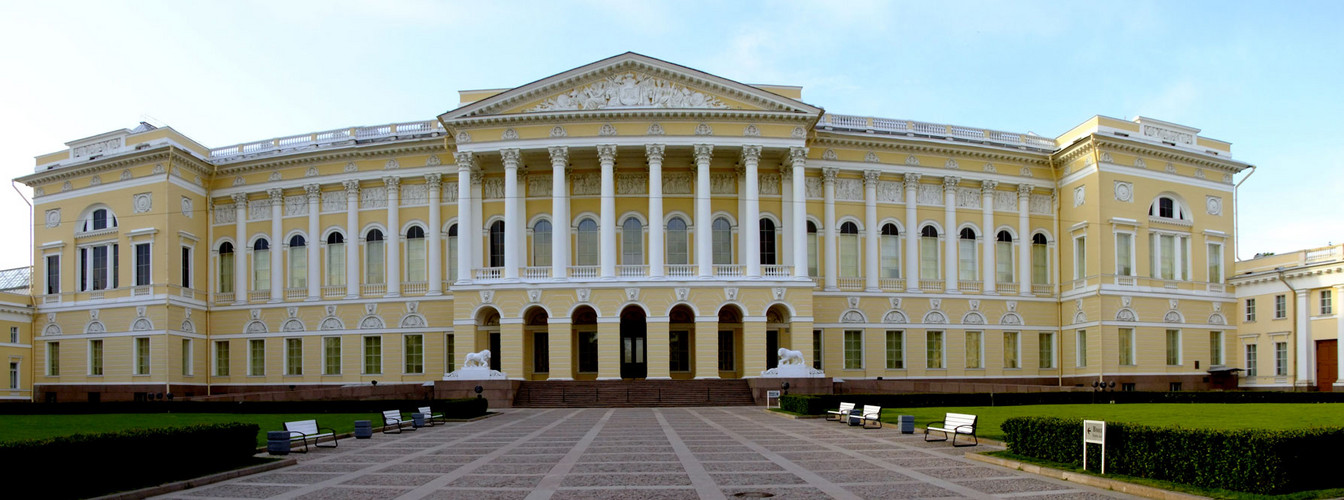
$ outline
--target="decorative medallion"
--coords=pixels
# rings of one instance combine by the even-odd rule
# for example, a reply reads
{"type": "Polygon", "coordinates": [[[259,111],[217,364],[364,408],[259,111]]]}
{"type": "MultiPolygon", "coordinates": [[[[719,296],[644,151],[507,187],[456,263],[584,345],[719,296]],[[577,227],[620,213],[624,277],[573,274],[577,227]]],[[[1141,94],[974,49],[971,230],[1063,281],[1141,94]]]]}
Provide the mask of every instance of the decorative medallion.
{"type": "Polygon", "coordinates": [[[601,126],[598,133],[599,136],[616,136],[617,132],[616,128],[612,125],[608,123],[601,126]]]}
{"type": "Polygon", "coordinates": [[[712,127],[705,123],[700,123],[695,129],[694,133],[698,136],[706,136],[713,135],[713,131],[712,127]]]}
{"type": "Polygon", "coordinates": [[[466,131],[462,131],[457,134],[456,139],[458,143],[469,143],[472,141],[472,137],[470,133],[466,131]]]}
{"type": "Polygon", "coordinates": [[[646,133],[648,135],[653,135],[660,136],[665,134],[663,127],[657,123],[652,123],[649,127],[646,133]]]}
{"type": "Polygon", "coordinates": [[[795,139],[804,139],[806,136],[806,130],[800,126],[796,126],[791,133],[791,137],[795,139]]]}
{"type": "Polygon", "coordinates": [[[149,193],[141,193],[133,195],[133,213],[146,213],[152,210],[152,195],[149,193]]]}
{"type": "Polygon", "coordinates": [[[518,132],[512,128],[508,128],[503,132],[501,136],[501,140],[518,140],[519,136],[518,132]]]}
{"type": "MultiPolygon", "coordinates": [[[[952,169],[959,169],[959,163],[957,160],[949,158],[945,163],[945,168],[952,169]]],[[[908,164],[908,158],[907,161],[908,164]]]]}
{"type": "Polygon", "coordinates": [[[54,228],[60,225],[61,219],[61,213],[60,209],[51,209],[45,211],[45,223],[47,228],[54,228]]]}
{"type": "Polygon", "coordinates": [[[181,214],[189,218],[193,218],[193,202],[190,197],[183,196],[181,199],[181,214]]]}
{"type": "Polygon", "coordinates": [[[1206,210],[1209,215],[1221,215],[1221,198],[1213,196],[1206,196],[1206,210]]]}
{"type": "Polygon", "coordinates": [[[761,134],[760,130],[757,126],[753,124],[748,124],[744,129],[743,135],[750,137],[759,137],[761,134]]]}
{"type": "Polygon", "coordinates": [[[906,165],[916,166],[920,165],[919,159],[914,155],[912,154],[907,157],[906,162],[905,160],[906,165]]]}
{"type": "Polygon", "coordinates": [[[358,172],[358,167],[355,162],[351,161],[352,162],[348,162],[344,168],[344,172],[358,172]]]}
{"type": "Polygon", "coordinates": [[[1117,201],[1126,202],[1132,202],[1133,196],[1133,186],[1131,182],[1115,181],[1114,186],[1114,196],[1117,201]]]}
{"type": "Polygon", "coordinates": [[[269,181],[278,181],[282,180],[282,176],[281,176],[280,172],[276,171],[271,173],[268,178],[269,181]]]}

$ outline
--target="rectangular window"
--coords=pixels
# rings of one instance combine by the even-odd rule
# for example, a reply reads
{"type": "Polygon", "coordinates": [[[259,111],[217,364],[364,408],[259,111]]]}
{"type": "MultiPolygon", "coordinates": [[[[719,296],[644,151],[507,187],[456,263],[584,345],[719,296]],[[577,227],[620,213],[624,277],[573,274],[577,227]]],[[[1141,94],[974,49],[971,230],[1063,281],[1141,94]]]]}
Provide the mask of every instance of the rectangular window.
{"type": "Polygon", "coordinates": [[[446,372],[453,372],[456,366],[455,355],[455,339],[454,334],[445,334],[445,358],[446,372]]]}
{"type": "Polygon", "coordinates": [[[1245,373],[1247,377],[1254,377],[1258,376],[1258,344],[1247,344],[1245,347],[1245,373]]]}
{"type": "Polygon", "coordinates": [[[1055,368],[1055,337],[1054,333],[1047,333],[1043,332],[1038,334],[1038,348],[1039,354],[1038,367],[1044,369],[1051,369],[1055,368]]]}
{"type": "Polygon", "coordinates": [[[890,330],[886,332],[886,369],[904,369],[904,336],[903,331],[897,330],[890,330]]]}
{"type": "Polygon", "coordinates": [[[60,255],[48,255],[45,260],[46,266],[46,294],[55,294],[60,293],[60,255]]]}
{"type": "Polygon", "coordinates": [[[673,372],[690,372],[690,360],[689,331],[678,330],[669,332],[669,370],[673,372]]]}
{"type": "Polygon", "coordinates": [[[1256,318],[1256,299],[1252,298],[1248,298],[1245,302],[1245,320],[1248,322],[1254,322],[1256,318]]]}
{"type": "Polygon", "coordinates": [[[150,338],[139,337],[134,339],[135,349],[135,375],[148,375],[150,372],[150,338]]]}
{"type": "MultiPolygon", "coordinates": [[[[418,334],[413,334],[404,336],[404,373],[409,374],[420,374],[424,373],[424,349],[423,336],[418,334]]],[[[540,341],[540,345],[534,341],[534,349],[538,349],[538,352],[546,352],[545,337],[545,333],[539,333],[537,336],[540,341]]],[[[544,370],[538,369],[537,372],[542,373],[549,372],[548,368],[544,370]]],[[[545,366],[537,366],[537,368],[546,368],[545,366]]]]}
{"type": "Polygon", "coordinates": [[[425,238],[406,238],[406,282],[425,282],[427,279],[427,242],[425,238]]]}
{"type": "Polygon", "coordinates": [[[384,253],[384,242],[381,240],[374,240],[370,241],[366,241],[365,250],[365,283],[374,284],[385,284],[384,273],[385,258],[384,253]]]}
{"type": "Polygon", "coordinates": [[[1074,279],[1077,280],[1086,278],[1087,274],[1086,251],[1086,236],[1079,236],[1074,239],[1075,244],[1074,253],[1074,279]]]}
{"type": "Polygon", "coordinates": [[[107,288],[108,250],[108,246],[100,246],[92,248],[92,256],[93,260],[92,267],[92,272],[93,276],[92,285],[92,290],[102,290],[107,288]]]}
{"type": "MultiPolygon", "coordinates": [[[[818,265],[819,258],[818,243],[818,234],[814,231],[809,231],[807,235],[807,242],[808,276],[819,276],[818,265]]],[[[676,263],[671,261],[669,256],[669,263],[676,263]]]]}
{"type": "Polygon", "coordinates": [[[1275,342],[1275,376],[1287,376],[1288,372],[1288,342],[1275,342]]]}
{"type": "MultiPolygon", "coordinates": [[[[326,284],[332,286],[342,286],[346,285],[346,278],[345,273],[346,269],[345,244],[343,241],[339,243],[327,243],[327,251],[326,284]]],[[[450,266],[454,261],[450,260],[450,266]]],[[[453,250],[450,245],[450,252],[453,250]]]]}
{"type": "Polygon", "coordinates": [[[1333,314],[1332,299],[1332,290],[1322,290],[1320,296],[1320,315],[1329,315],[1333,314]]]}
{"type": "MultiPolygon", "coordinates": [[[[534,228],[533,235],[532,255],[533,261],[532,266],[545,267],[552,265],[552,233],[548,225],[545,230],[538,230],[534,228]]],[[[542,225],[539,222],[538,226],[542,225]]]]}
{"type": "Polygon", "coordinates": [[[925,236],[920,238],[920,274],[919,278],[923,280],[935,280],[939,279],[940,271],[938,263],[938,238],[934,237],[925,236]]]}
{"type": "Polygon", "coordinates": [[[19,362],[9,362],[9,389],[18,389],[20,385],[20,377],[19,362]]]}
{"type": "Polygon", "coordinates": [[[1031,246],[1032,270],[1032,284],[1043,285],[1050,283],[1049,276],[1049,265],[1048,245],[1033,243],[1031,246]]]}
{"type": "Polygon", "coordinates": [[[221,252],[218,257],[219,273],[219,279],[218,283],[219,293],[234,293],[234,264],[235,254],[232,252],[221,252]]]}
{"type": "Polygon", "coordinates": [[[150,269],[151,271],[151,245],[147,243],[134,244],[135,264],[135,286],[143,286],[151,284],[150,269]]]}
{"type": "Polygon", "coordinates": [[[103,367],[103,340],[91,340],[89,343],[89,374],[92,376],[100,376],[104,374],[103,367]]]}
{"type": "Polygon", "coordinates": [[[47,345],[47,376],[60,376],[60,346],[59,342],[49,342],[47,345]]]}
{"type": "Polygon", "coordinates": [[[191,248],[184,245],[181,249],[181,286],[184,288],[191,288],[191,248]]]}
{"type": "Polygon", "coordinates": [[[1223,255],[1221,243],[1207,243],[1208,282],[1213,283],[1223,283],[1223,255]]]}
{"type": "Polygon", "coordinates": [[[1088,356],[1087,335],[1085,330],[1078,330],[1076,333],[1076,367],[1084,367],[1088,366],[1088,356]]]}
{"type": "Polygon", "coordinates": [[[253,291],[258,291],[269,290],[271,277],[270,272],[270,264],[269,249],[262,250],[258,249],[253,250],[253,269],[254,273],[253,286],[253,291]]]}
{"type": "Polygon", "coordinates": [[[1013,369],[1020,368],[1020,337],[1018,332],[1004,332],[1003,337],[1004,363],[1004,368],[1013,369]]]}
{"type": "Polygon", "coordinates": [[[812,333],[813,342],[812,346],[813,352],[813,368],[820,370],[823,370],[823,361],[824,347],[823,340],[824,338],[822,329],[814,329],[812,333]]]}
{"type": "Polygon", "coordinates": [[[958,279],[961,281],[975,281],[979,279],[976,240],[962,237],[958,239],[958,279]]]}
{"type": "MultiPolygon", "coordinates": [[[[997,241],[995,257],[996,261],[996,279],[998,283],[1014,283],[1014,246],[1012,241],[997,241]]],[[[1000,234],[1006,234],[1001,232],[1000,234]]]]}
{"type": "Polygon", "coordinates": [[[193,343],[192,339],[182,339],[181,350],[181,357],[182,375],[187,376],[193,375],[193,343]]]}
{"type": "Polygon", "coordinates": [[[981,332],[965,332],[965,342],[966,368],[971,369],[976,369],[983,368],[982,357],[983,359],[983,338],[981,332]]]}
{"type": "Polygon", "coordinates": [[[1123,366],[1131,366],[1136,364],[1135,359],[1135,343],[1134,330],[1131,328],[1120,328],[1118,338],[1119,360],[1119,364],[1123,366]]]}
{"type": "Polygon", "coordinates": [[[863,369],[863,330],[845,330],[843,334],[844,336],[844,369],[863,369]]]}
{"type": "Polygon", "coordinates": [[[721,371],[731,371],[735,370],[734,340],[733,330],[720,330],[718,333],[718,369],[721,371]]]}
{"type": "Polygon", "coordinates": [[[286,369],[286,375],[296,376],[303,374],[302,339],[296,338],[285,339],[286,352],[286,361],[285,365],[286,369]]]}
{"type": "Polygon", "coordinates": [[[1286,295],[1275,295],[1275,308],[1274,315],[1275,319],[1282,319],[1286,318],[1286,295]]]}
{"type": "Polygon", "coordinates": [[[1166,364],[1170,366],[1177,366],[1182,364],[1181,357],[1181,339],[1180,330],[1168,329],[1166,332],[1166,364]]]}
{"type": "Polygon", "coordinates": [[[370,375],[381,374],[382,370],[382,345],[380,336],[367,336],[363,338],[363,374],[370,375]]]}
{"type": "Polygon", "coordinates": [[[926,333],[926,367],[932,369],[939,369],[944,368],[944,357],[943,332],[939,331],[930,331],[926,333]]]}
{"type": "Polygon", "coordinates": [[[858,249],[859,243],[857,234],[841,234],[838,242],[840,277],[853,278],[859,276],[859,262],[858,249]]]}
{"type": "Polygon", "coordinates": [[[892,234],[883,234],[880,238],[880,256],[881,278],[900,278],[900,245],[899,236],[892,234]]]}
{"type": "Polygon", "coordinates": [[[214,343],[215,349],[215,376],[226,377],[230,375],[230,343],[227,341],[217,341],[214,343]]]}
{"type": "Polygon", "coordinates": [[[1223,353],[1223,333],[1218,331],[1214,331],[1210,333],[1210,359],[1209,363],[1211,366],[1222,365],[1224,364],[1223,353]]]}
{"type": "Polygon", "coordinates": [[[287,246],[288,260],[289,266],[287,288],[301,289],[307,287],[307,247],[306,246],[287,246]]]}
{"type": "Polygon", "coordinates": [[[260,339],[254,339],[249,341],[249,367],[248,376],[265,376],[265,347],[264,340],[260,339]]]}
{"type": "Polygon", "coordinates": [[[9,343],[20,343],[20,339],[19,328],[16,326],[11,326],[9,329],[9,343]]]}
{"type": "Polygon", "coordinates": [[[593,331],[580,332],[578,349],[579,359],[579,372],[586,373],[596,373],[598,370],[598,344],[597,333],[593,331]]]}
{"type": "Polygon", "coordinates": [[[1116,233],[1116,274],[1122,276],[1134,276],[1133,244],[1133,235],[1130,233],[1116,233]]]}
{"type": "Polygon", "coordinates": [[[342,354],[341,341],[341,337],[323,337],[323,375],[337,375],[341,374],[342,354]]]}
{"type": "MultiPolygon", "coordinates": [[[[457,270],[458,264],[458,237],[454,233],[450,233],[447,239],[446,248],[447,246],[447,264],[446,268],[448,281],[453,282],[457,281],[458,274],[457,270]]],[[[456,231],[457,225],[450,227],[450,231],[456,231]]],[[[450,367],[453,364],[449,363],[450,367]]]]}

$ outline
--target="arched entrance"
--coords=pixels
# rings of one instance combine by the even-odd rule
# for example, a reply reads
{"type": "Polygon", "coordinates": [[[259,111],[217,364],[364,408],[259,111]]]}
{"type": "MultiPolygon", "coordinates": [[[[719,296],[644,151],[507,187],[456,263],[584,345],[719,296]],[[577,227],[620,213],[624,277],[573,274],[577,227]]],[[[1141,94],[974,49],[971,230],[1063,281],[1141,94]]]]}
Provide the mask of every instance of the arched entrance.
{"type": "Polygon", "coordinates": [[[629,306],[622,311],[620,319],[620,375],[622,379],[647,378],[647,334],[646,315],[642,309],[636,306],[629,306]]]}
{"type": "Polygon", "coordinates": [[[743,365],[742,360],[742,322],[743,314],[737,306],[729,304],[721,308],[718,314],[718,369],[720,378],[741,378],[743,365]]]}
{"type": "Polygon", "coordinates": [[[488,307],[481,310],[477,316],[477,346],[487,345],[490,352],[490,370],[501,370],[500,314],[497,310],[488,307]]]}
{"type": "Polygon", "coordinates": [[[550,370],[550,357],[548,321],[549,317],[546,311],[540,307],[533,307],[524,314],[524,337],[527,350],[531,353],[530,380],[543,380],[548,378],[550,370]]]}
{"type": "Polygon", "coordinates": [[[581,306],[575,309],[571,317],[571,341],[574,348],[572,365],[574,369],[573,379],[578,380],[595,380],[599,370],[598,355],[597,314],[595,310],[588,306],[581,306]]]}
{"type": "Polygon", "coordinates": [[[783,305],[775,304],[768,309],[766,315],[766,369],[776,368],[778,364],[778,349],[782,346],[793,346],[789,328],[790,318],[788,310],[783,305]]]}
{"type": "Polygon", "coordinates": [[[672,308],[669,312],[669,371],[672,378],[677,379],[689,379],[693,377],[695,358],[693,349],[695,338],[695,312],[689,307],[683,303],[672,308]]]}

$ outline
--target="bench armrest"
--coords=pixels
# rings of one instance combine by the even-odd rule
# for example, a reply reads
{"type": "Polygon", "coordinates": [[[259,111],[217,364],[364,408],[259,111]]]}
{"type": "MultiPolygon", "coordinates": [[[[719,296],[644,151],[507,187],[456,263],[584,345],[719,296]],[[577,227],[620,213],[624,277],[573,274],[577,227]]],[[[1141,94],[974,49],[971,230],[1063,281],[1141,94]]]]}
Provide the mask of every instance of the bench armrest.
{"type": "Polygon", "coordinates": [[[970,434],[974,434],[975,430],[975,425],[965,424],[966,425],[961,425],[954,428],[953,430],[960,433],[962,428],[970,428],[970,434]]]}

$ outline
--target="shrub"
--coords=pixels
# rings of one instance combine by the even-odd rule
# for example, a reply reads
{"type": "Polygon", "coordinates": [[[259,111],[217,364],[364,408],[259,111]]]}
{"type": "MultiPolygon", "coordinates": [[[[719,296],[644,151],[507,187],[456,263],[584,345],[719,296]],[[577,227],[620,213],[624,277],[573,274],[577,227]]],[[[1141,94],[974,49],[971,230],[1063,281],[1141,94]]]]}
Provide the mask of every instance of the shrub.
{"type": "MultiPolygon", "coordinates": [[[[1170,481],[1204,487],[1264,494],[1273,494],[1344,486],[1344,477],[1331,472],[1335,451],[1344,445],[1344,428],[1297,429],[1280,431],[1167,428],[1128,423],[1107,422],[1106,436],[1107,472],[1170,481]]],[[[1047,417],[1013,417],[1001,425],[1009,451],[1015,454],[1077,466],[1082,462],[1082,420],[1047,417]]],[[[1100,464],[1100,446],[1089,446],[1088,463],[1100,464]]]]}
{"type": "Polygon", "coordinates": [[[249,463],[256,451],[256,437],[260,427],[254,424],[229,423],[170,428],[140,429],[98,434],[79,434],[47,439],[0,443],[0,463],[7,463],[6,473],[28,485],[45,497],[60,498],[80,498],[155,485],[230,469],[249,463]]]}
{"type": "Polygon", "coordinates": [[[1236,391],[1222,392],[1110,392],[1073,391],[1069,392],[987,393],[934,393],[787,395],[781,397],[781,409],[806,414],[821,414],[828,410],[837,409],[841,401],[894,408],[997,406],[1011,406],[1045,404],[1139,403],[1319,403],[1344,402],[1344,393],[1306,392],[1301,393],[1236,391]]]}
{"type": "Polygon", "coordinates": [[[488,410],[488,400],[484,398],[464,398],[462,399],[436,400],[431,406],[434,411],[443,413],[444,417],[448,419],[466,419],[478,417],[486,414],[488,410]]]}

